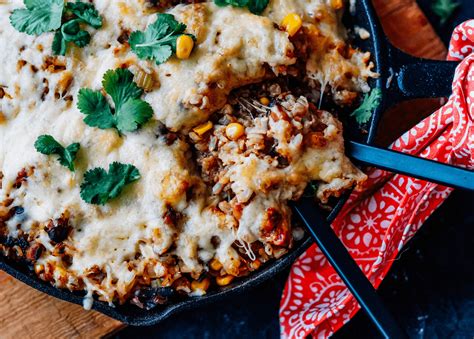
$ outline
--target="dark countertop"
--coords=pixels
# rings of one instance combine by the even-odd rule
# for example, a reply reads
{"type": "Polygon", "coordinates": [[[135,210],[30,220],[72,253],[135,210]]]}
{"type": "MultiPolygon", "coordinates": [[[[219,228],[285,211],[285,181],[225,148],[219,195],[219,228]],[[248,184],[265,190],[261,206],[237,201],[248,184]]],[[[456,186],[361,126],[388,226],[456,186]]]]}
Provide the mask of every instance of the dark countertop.
{"type": "MultiPolygon", "coordinates": [[[[474,194],[457,191],[446,202],[426,223],[417,235],[408,244],[380,288],[380,296],[412,338],[473,338],[474,334],[474,242],[474,194]]],[[[232,297],[220,302],[176,315],[156,326],[147,328],[127,328],[115,336],[118,339],[143,337],[148,338],[257,338],[279,338],[278,308],[281,294],[288,271],[244,294],[232,297]]],[[[462,7],[444,27],[440,27],[436,18],[429,7],[433,0],[420,0],[419,3],[444,41],[449,42],[450,34],[456,24],[474,16],[474,0],[461,0],[462,7]]],[[[365,315],[360,311],[334,338],[370,338],[379,336],[365,315]]]]}

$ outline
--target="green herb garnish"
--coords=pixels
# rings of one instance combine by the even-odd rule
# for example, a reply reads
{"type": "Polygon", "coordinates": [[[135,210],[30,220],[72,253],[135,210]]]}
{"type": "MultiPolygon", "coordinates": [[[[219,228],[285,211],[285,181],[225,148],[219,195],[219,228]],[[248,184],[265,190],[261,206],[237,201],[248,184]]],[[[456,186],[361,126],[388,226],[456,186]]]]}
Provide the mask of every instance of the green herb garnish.
{"type": "Polygon", "coordinates": [[[114,103],[114,109],[110,106],[106,98],[101,92],[83,88],[79,91],[78,100],[78,108],[82,113],[86,115],[84,121],[87,125],[101,129],[116,128],[120,133],[125,132],[132,132],[136,130],[148,121],[153,116],[153,109],[148,103],[140,99],[143,91],[133,80],[133,75],[130,71],[123,69],[110,70],[105,73],[102,84],[105,91],[112,99],[114,103]]]}
{"type": "Polygon", "coordinates": [[[230,5],[234,7],[247,7],[251,13],[259,15],[265,10],[269,2],[269,0],[214,0],[215,4],[222,7],[225,6],[230,5]]]}
{"type": "Polygon", "coordinates": [[[367,123],[370,119],[372,115],[374,110],[379,106],[382,98],[382,94],[381,90],[377,88],[372,90],[369,94],[365,94],[362,104],[350,115],[355,117],[356,121],[360,124],[367,123]]]}
{"type": "MultiPolygon", "coordinates": [[[[176,51],[176,42],[178,37],[181,36],[186,29],[186,25],[175,20],[172,14],[158,14],[157,19],[153,24],[149,25],[145,32],[137,31],[133,32],[130,36],[129,41],[132,51],[141,59],[155,60],[156,64],[161,64],[167,61],[176,51]]],[[[195,41],[194,35],[186,34],[193,38],[195,41]]]]}
{"type": "Polygon", "coordinates": [[[93,4],[80,2],[68,3],[65,4],[63,0],[23,0],[26,8],[14,10],[10,17],[10,21],[13,27],[19,31],[32,35],[39,35],[46,32],[56,31],[52,45],[53,53],[57,55],[65,55],[67,50],[67,43],[71,42],[80,47],[84,47],[89,43],[91,38],[90,33],[82,29],[81,25],[88,25],[97,29],[102,26],[102,19],[93,4]]]}
{"type": "Polygon", "coordinates": [[[89,44],[91,38],[90,33],[86,31],[81,29],[80,25],[81,21],[78,19],[72,20],[62,25],[60,30],[56,31],[53,41],[52,47],[54,55],[65,55],[67,51],[67,43],[70,42],[81,48],[89,44]]]}
{"type": "Polygon", "coordinates": [[[98,12],[95,8],[93,4],[80,2],[76,2],[72,3],[67,3],[65,11],[67,15],[68,20],[65,21],[59,30],[57,30],[54,38],[52,48],[55,55],[65,55],[67,50],[67,44],[70,42],[81,48],[89,44],[91,38],[90,33],[82,28],[82,25],[88,25],[97,29],[102,27],[102,19],[98,12]]]}
{"type": "Polygon", "coordinates": [[[89,3],[79,2],[72,3],[67,3],[66,8],[69,11],[79,19],[86,24],[87,24],[96,29],[101,28],[103,23],[101,17],[99,13],[95,8],[93,4],[89,3]]]}
{"type": "Polygon", "coordinates": [[[84,176],[84,181],[81,185],[81,190],[80,194],[82,199],[86,202],[91,204],[104,205],[110,200],[119,196],[125,186],[140,179],[140,174],[137,168],[132,165],[115,162],[110,164],[108,173],[104,168],[95,168],[86,172],[84,176]]]}
{"type": "Polygon", "coordinates": [[[443,26],[444,25],[452,15],[455,10],[460,6],[460,3],[452,0],[435,0],[435,1],[432,6],[432,9],[435,14],[440,17],[440,22],[443,26]]]}
{"type": "Polygon", "coordinates": [[[32,35],[38,35],[58,29],[61,25],[62,14],[64,7],[64,0],[24,0],[25,7],[27,8],[14,10],[10,17],[10,21],[13,27],[19,31],[32,35]]]}
{"type": "Polygon", "coordinates": [[[41,153],[46,155],[50,155],[54,154],[59,156],[58,160],[60,164],[68,168],[69,170],[74,172],[74,161],[78,152],[80,148],[80,143],[74,143],[70,145],[65,148],[50,135],[43,135],[39,136],[34,145],[37,151],[41,153]]]}
{"type": "Polygon", "coordinates": [[[303,193],[303,197],[310,198],[311,198],[315,197],[318,189],[318,182],[316,181],[312,181],[310,182],[309,182],[305,189],[303,193]]]}

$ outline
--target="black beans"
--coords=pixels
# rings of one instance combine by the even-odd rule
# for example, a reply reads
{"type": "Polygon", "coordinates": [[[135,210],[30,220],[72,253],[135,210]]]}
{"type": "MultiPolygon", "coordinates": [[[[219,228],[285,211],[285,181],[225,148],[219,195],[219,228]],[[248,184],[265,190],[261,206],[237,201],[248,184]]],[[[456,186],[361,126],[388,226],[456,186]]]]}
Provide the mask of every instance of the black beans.
{"type": "Polygon", "coordinates": [[[12,247],[16,245],[17,243],[17,239],[13,237],[9,236],[0,236],[0,244],[1,244],[8,247],[12,247]]]}
{"type": "Polygon", "coordinates": [[[29,246],[29,244],[27,240],[21,237],[19,238],[15,238],[11,236],[6,236],[2,235],[1,237],[0,235],[0,244],[1,244],[7,247],[12,247],[17,246],[21,248],[22,250],[26,250],[29,246]]]}
{"type": "Polygon", "coordinates": [[[121,33],[117,39],[117,40],[120,44],[124,44],[124,43],[128,42],[130,34],[130,31],[125,29],[123,29],[121,33]]]}
{"type": "Polygon", "coordinates": [[[289,162],[287,158],[283,156],[279,155],[277,157],[278,164],[277,168],[281,168],[279,169],[285,168],[289,166],[289,162]]]}
{"type": "Polygon", "coordinates": [[[45,230],[47,233],[49,237],[53,242],[58,243],[64,241],[68,236],[71,229],[68,218],[61,217],[53,221],[51,220],[45,228],[45,230]]]}
{"type": "Polygon", "coordinates": [[[178,139],[178,135],[175,133],[168,130],[164,124],[160,123],[159,123],[155,130],[155,134],[157,138],[159,138],[165,142],[168,146],[170,146],[178,139]]]}
{"type": "Polygon", "coordinates": [[[15,189],[19,189],[22,185],[27,179],[28,178],[28,174],[25,168],[23,168],[18,174],[14,184],[13,186],[15,189]]]}
{"type": "Polygon", "coordinates": [[[27,250],[30,245],[28,241],[25,238],[21,237],[17,239],[17,244],[23,251],[27,250]]]}
{"type": "Polygon", "coordinates": [[[14,206],[12,209],[13,214],[18,215],[19,215],[23,214],[25,210],[24,209],[23,207],[19,206],[14,206]]]}
{"type": "Polygon", "coordinates": [[[159,305],[164,305],[168,303],[175,295],[175,291],[170,287],[161,287],[153,288],[149,287],[145,287],[136,291],[132,302],[139,307],[148,310],[152,309],[159,305]]]}

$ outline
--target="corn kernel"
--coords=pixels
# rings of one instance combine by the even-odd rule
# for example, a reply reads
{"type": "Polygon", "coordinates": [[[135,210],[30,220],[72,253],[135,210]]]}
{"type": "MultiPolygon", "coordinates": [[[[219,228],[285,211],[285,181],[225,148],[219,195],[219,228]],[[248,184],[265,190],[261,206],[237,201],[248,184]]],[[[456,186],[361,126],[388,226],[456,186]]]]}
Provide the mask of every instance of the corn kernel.
{"type": "Polygon", "coordinates": [[[267,106],[270,104],[270,100],[266,97],[261,97],[260,100],[259,100],[262,105],[267,106]]]}
{"type": "Polygon", "coordinates": [[[215,259],[212,259],[210,263],[210,266],[212,270],[217,271],[218,271],[223,267],[219,260],[215,259]]]}
{"type": "Polygon", "coordinates": [[[192,130],[199,136],[202,137],[202,136],[213,128],[213,123],[209,121],[196,127],[192,130]]]}
{"type": "Polygon", "coordinates": [[[231,140],[236,140],[240,138],[244,133],[245,132],[244,127],[242,124],[238,123],[230,123],[226,128],[226,136],[231,140]]]}
{"type": "Polygon", "coordinates": [[[289,35],[291,37],[293,36],[301,29],[302,25],[302,19],[298,14],[294,13],[289,13],[283,20],[281,25],[289,35]]]}
{"type": "Polygon", "coordinates": [[[230,284],[233,281],[234,277],[235,276],[229,275],[225,275],[227,276],[217,277],[216,278],[216,283],[220,286],[226,286],[230,284]]]}
{"type": "Polygon", "coordinates": [[[194,45],[194,40],[188,35],[182,35],[177,39],[176,46],[176,56],[180,59],[188,59],[193,49],[194,45]]]}
{"type": "Polygon", "coordinates": [[[208,278],[204,278],[203,280],[199,281],[196,280],[192,281],[191,285],[191,289],[194,291],[206,291],[209,289],[210,283],[210,279],[208,278]]]}
{"type": "Polygon", "coordinates": [[[342,0],[331,0],[331,5],[333,9],[338,10],[343,8],[343,4],[342,0]]]}

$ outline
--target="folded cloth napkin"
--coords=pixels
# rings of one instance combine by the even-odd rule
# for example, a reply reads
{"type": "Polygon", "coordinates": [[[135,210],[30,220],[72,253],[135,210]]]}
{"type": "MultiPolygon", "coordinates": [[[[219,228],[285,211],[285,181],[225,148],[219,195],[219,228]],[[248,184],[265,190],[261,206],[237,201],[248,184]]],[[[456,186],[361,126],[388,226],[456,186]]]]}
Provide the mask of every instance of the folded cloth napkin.
{"type": "MultiPolygon", "coordinates": [[[[451,193],[452,189],[424,181],[375,169],[368,171],[369,178],[364,190],[353,193],[332,226],[352,256],[375,287],[379,286],[402,248],[413,236],[430,215],[436,210],[451,193]]],[[[395,150],[467,168],[474,169],[474,20],[470,20],[457,27],[452,38],[448,59],[462,61],[457,69],[453,86],[453,94],[442,108],[420,123],[397,140],[391,147],[395,150]]],[[[294,263],[283,294],[280,307],[281,337],[301,338],[311,335],[315,337],[327,337],[334,333],[357,313],[360,307],[316,245],[314,245],[294,263]]]]}

